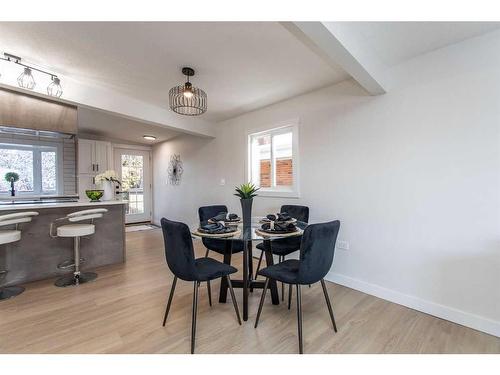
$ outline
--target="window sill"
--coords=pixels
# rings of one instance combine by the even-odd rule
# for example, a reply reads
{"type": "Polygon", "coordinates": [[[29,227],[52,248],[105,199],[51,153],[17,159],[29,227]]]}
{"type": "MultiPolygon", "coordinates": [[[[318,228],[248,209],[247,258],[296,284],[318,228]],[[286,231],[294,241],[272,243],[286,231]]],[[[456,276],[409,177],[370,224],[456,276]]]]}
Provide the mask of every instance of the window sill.
{"type": "Polygon", "coordinates": [[[260,189],[257,193],[259,197],[263,197],[284,198],[300,198],[300,196],[299,192],[295,191],[290,191],[268,190],[264,190],[260,189]]]}

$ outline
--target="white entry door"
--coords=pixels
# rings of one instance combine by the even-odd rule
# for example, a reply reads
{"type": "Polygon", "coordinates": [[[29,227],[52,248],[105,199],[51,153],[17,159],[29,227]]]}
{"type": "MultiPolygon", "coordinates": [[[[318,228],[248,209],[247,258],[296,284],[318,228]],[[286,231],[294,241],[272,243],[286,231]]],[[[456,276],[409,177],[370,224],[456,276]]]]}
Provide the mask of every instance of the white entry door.
{"type": "Polygon", "coordinates": [[[150,151],[120,148],[114,148],[114,159],[115,169],[119,176],[122,183],[121,189],[123,198],[129,201],[125,219],[126,223],[131,223],[151,221],[151,203],[152,199],[151,192],[151,174],[150,151]]]}

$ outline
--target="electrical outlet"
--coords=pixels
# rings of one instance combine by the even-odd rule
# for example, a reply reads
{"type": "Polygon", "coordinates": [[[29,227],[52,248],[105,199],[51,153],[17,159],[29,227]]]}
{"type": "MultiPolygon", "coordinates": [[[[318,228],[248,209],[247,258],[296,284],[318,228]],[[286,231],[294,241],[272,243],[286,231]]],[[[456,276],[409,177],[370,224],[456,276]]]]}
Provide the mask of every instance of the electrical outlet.
{"type": "Polygon", "coordinates": [[[220,186],[225,186],[226,182],[224,178],[221,178],[220,181],[220,186]]]}
{"type": "Polygon", "coordinates": [[[339,249],[345,250],[349,250],[350,249],[350,245],[348,241],[337,241],[337,246],[335,246],[339,249]]]}

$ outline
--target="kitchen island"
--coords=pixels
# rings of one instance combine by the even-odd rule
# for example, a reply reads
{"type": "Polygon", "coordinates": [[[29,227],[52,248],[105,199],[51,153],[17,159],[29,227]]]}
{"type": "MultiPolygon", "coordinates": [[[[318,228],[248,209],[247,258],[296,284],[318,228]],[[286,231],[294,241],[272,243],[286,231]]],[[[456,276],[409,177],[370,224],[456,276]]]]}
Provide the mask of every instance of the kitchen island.
{"type": "MultiPolygon", "coordinates": [[[[39,213],[31,222],[20,224],[19,228],[22,232],[21,241],[0,245],[0,270],[7,269],[8,273],[2,281],[2,286],[20,285],[27,282],[50,278],[55,278],[64,274],[68,274],[73,271],[58,269],[58,265],[73,258],[73,238],[52,238],[49,234],[50,223],[56,219],[76,211],[97,208],[105,208],[109,210],[102,218],[95,220],[95,234],[81,238],[81,257],[86,259],[81,266],[82,270],[91,270],[101,266],[125,262],[125,221],[126,201],[115,201],[91,202],[87,201],[65,202],[10,203],[0,202],[0,215],[24,211],[35,211],[39,213]]],[[[8,227],[2,227],[1,229],[11,229],[8,227]]]]}

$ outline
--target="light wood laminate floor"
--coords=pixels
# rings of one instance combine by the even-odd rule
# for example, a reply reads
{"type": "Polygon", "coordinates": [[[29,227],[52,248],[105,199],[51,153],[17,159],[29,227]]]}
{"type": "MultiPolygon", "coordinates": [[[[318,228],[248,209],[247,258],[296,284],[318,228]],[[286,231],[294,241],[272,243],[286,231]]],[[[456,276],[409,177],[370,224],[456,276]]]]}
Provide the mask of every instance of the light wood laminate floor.
{"type": "MultiPolygon", "coordinates": [[[[104,267],[98,270],[99,276],[96,282],[69,288],[56,288],[51,279],[25,285],[26,292],[14,299],[0,302],[0,353],[188,353],[190,349],[192,283],[178,282],[170,316],[166,328],[161,325],[166,301],[173,277],[165,264],[161,229],[127,233],[127,264],[104,267]]],[[[447,321],[430,316],[336,284],[327,283],[339,330],[336,335],[332,329],[320,284],[303,288],[303,312],[304,348],[306,353],[500,353],[500,339],[447,321]]],[[[260,295],[260,289],[251,294],[249,320],[241,326],[237,324],[230,298],[226,304],[217,303],[219,282],[212,284],[214,305],[209,308],[205,283],[200,286],[196,353],[298,353],[295,297],[290,312],[284,304],[273,306],[268,295],[258,329],[253,328],[260,295]]],[[[199,242],[195,241],[198,256],[203,256],[205,250],[199,242]]],[[[234,256],[234,265],[241,265],[241,253],[234,256]]],[[[241,310],[241,290],[237,288],[236,293],[241,310]]],[[[85,255],[85,240],[82,244],[85,255]]]]}

